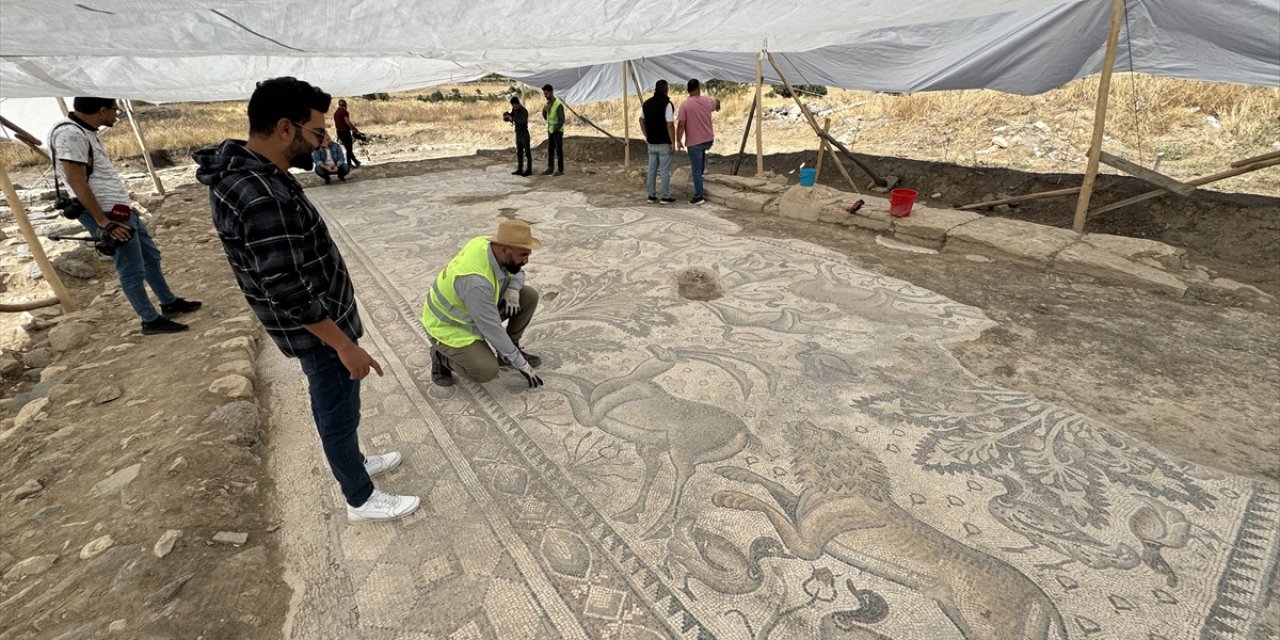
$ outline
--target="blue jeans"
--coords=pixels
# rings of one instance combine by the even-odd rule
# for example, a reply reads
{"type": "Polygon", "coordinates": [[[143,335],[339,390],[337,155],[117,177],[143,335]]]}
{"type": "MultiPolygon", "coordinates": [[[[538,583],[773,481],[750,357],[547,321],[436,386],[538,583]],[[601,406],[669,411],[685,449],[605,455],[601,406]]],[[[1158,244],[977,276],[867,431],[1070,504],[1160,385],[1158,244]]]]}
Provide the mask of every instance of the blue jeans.
{"type": "MultiPolygon", "coordinates": [[[[324,178],[328,183],[329,177],[335,173],[328,170],[316,164],[314,171],[319,177],[324,178]]],[[[336,173],[340,179],[344,179],[349,174],[350,168],[349,164],[344,163],[338,165],[338,170],[336,173]]]]}
{"type": "Polygon", "coordinates": [[[671,156],[671,144],[648,144],[648,164],[647,187],[648,197],[653,198],[656,194],[656,183],[657,173],[661,173],[662,185],[661,198],[670,198],[671,156]]]}
{"type": "Polygon", "coordinates": [[[349,505],[359,507],[367,501],[372,492],[374,485],[364,467],[365,458],[360,450],[357,433],[361,415],[359,381],[350,379],[349,373],[334,350],[326,345],[299,356],[302,369],[308,380],[312,413],[327,462],[349,505]]]}
{"type": "Polygon", "coordinates": [[[704,190],[703,175],[706,164],[706,153],[712,145],[713,141],[706,142],[693,145],[687,147],[691,168],[694,191],[693,198],[699,198],[704,197],[704,190]]]}
{"type": "MultiPolygon", "coordinates": [[[[134,237],[116,250],[113,259],[122,291],[137,315],[145,322],[154,321],[161,316],[149,299],[143,282],[150,287],[162,305],[174,302],[178,298],[170,289],[161,270],[161,254],[138,213],[134,210],[126,224],[134,231],[134,237]]],[[[96,238],[100,229],[90,214],[84,213],[77,220],[96,238]]]]}

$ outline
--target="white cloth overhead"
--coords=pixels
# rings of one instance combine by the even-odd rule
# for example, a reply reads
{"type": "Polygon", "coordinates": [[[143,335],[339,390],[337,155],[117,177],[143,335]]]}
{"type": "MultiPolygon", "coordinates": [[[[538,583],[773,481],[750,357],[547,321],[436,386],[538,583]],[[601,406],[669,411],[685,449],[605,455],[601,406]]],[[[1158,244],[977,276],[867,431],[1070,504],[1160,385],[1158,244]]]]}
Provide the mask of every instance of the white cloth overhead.
{"type": "MultiPolygon", "coordinates": [[[[800,82],[891,91],[988,87],[1023,93],[1042,91],[1099,69],[1110,0],[799,0],[653,0],[638,4],[607,0],[542,0],[534,4],[492,0],[385,0],[354,3],[336,0],[100,0],[80,4],[0,0],[0,98],[66,95],[105,95],[158,102],[245,99],[259,79],[281,75],[299,76],[336,95],[408,90],[501,72],[539,86],[549,77],[572,102],[614,97],[622,91],[616,62],[637,59],[646,84],[662,75],[674,80],[690,76],[748,81],[754,77],[753,51],[786,52],[800,82]],[[576,79],[596,78],[579,89],[576,79]]],[[[1256,84],[1280,84],[1280,0],[1128,0],[1134,69],[1158,74],[1256,84]]],[[[1117,66],[1128,68],[1127,52],[1117,66]]]]}
{"type": "MultiPolygon", "coordinates": [[[[1101,70],[1110,15],[1110,2],[1085,2],[999,15],[872,30],[857,34],[852,43],[795,53],[773,54],[790,83],[893,92],[987,88],[1027,95],[1044,92],[1101,70]]],[[[1280,1],[1236,0],[1228,5],[1194,0],[1130,0],[1119,40],[1115,68],[1175,78],[1280,86],[1280,1]]],[[[755,82],[755,53],[688,52],[633,60],[643,93],[649,94],[658,78],[681,84],[691,78],[755,82]]],[[[521,81],[536,87],[552,83],[558,96],[572,103],[617,98],[621,92],[621,63],[611,63],[517,75],[521,81]]],[[[766,83],[782,84],[767,61],[763,67],[766,83]]]]}

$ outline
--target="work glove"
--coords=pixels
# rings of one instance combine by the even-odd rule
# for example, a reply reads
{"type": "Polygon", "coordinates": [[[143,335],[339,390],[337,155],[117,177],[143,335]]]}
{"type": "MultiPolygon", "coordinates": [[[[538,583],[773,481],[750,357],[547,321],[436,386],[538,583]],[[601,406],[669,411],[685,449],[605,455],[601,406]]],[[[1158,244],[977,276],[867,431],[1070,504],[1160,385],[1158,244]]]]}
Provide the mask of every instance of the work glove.
{"type": "Polygon", "coordinates": [[[520,309],[520,293],[518,289],[508,288],[504,293],[503,297],[504,307],[504,311],[508,317],[512,317],[518,313],[520,309]]]}
{"type": "Polygon", "coordinates": [[[516,370],[525,378],[530,388],[538,387],[544,385],[543,381],[534,371],[531,365],[527,362],[516,370]]]}

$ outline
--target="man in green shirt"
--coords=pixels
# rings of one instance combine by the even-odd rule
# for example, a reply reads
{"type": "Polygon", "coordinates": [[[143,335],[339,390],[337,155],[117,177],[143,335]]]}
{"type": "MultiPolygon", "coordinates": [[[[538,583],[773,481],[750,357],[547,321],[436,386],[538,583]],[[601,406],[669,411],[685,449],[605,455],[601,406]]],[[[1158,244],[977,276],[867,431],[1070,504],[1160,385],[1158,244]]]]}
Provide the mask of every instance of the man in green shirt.
{"type": "Polygon", "coordinates": [[[552,85],[546,84],[542,89],[547,102],[542,111],[542,115],[546,119],[548,130],[548,168],[542,175],[563,175],[564,169],[564,159],[563,142],[565,118],[565,105],[561,100],[555,97],[552,85]]]}

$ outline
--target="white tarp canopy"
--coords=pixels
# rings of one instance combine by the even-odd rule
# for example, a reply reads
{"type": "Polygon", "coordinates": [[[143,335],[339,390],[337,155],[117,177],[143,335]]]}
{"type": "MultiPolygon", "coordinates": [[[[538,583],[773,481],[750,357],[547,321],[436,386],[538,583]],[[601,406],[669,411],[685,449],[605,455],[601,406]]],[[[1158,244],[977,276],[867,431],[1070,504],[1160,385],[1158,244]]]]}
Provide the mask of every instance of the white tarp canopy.
{"type": "MultiPolygon", "coordinates": [[[[105,95],[158,102],[245,99],[259,79],[294,74],[338,96],[413,89],[500,72],[537,85],[550,78],[570,100],[592,100],[620,95],[619,61],[637,59],[646,85],[659,76],[678,81],[691,76],[746,81],[754,78],[753,53],[764,48],[781,53],[797,72],[793,81],[894,91],[988,87],[1023,93],[1042,91],[1099,70],[1110,2],[1106,0],[806,0],[654,0],[638,4],[607,0],[544,0],[534,3],[482,0],[348,2],[333,0],[88,0],[78,3],[0,0],[0,98],[82,95],[105,95]]],[[[1129,0],[1128,49],[1116,63],[1127,70],[1131,52],[1135,69],[1165,75],[1256,84],[1280,84],[1280,0],[1129,0]]]]}

